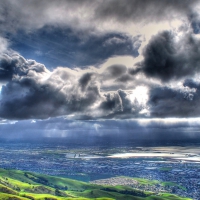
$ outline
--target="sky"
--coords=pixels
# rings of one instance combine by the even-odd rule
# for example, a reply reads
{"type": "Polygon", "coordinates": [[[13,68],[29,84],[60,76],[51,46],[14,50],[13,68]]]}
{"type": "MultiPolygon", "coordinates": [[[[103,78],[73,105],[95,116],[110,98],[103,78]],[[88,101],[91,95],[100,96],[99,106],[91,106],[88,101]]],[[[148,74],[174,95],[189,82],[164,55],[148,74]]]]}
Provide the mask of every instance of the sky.
{"type": "Polygon", "coordinates": [[[200,139],[200,50],[200,0],[194,0],[102,0],[1,0],[0,5],[0,138],[29,138],[50,137],[83,138],[86,142],[92,138],[110,138],[110,140],[130,139],[175,141],[176,140],[200,139]]]}

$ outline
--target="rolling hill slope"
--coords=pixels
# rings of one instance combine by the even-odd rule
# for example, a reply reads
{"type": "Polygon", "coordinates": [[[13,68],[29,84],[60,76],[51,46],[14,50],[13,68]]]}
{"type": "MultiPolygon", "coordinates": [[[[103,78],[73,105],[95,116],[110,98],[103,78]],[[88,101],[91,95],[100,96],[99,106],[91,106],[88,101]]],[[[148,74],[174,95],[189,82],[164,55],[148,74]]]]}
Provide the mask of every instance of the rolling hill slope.
{"type": "Polygon", "coordinates": [[[0,169],[0,199],[3,200],[56,200],[81,199],[85,200],[89,199],[104,200],[120,200],[124,199],[129,200],[163,200],[167,199],[180,200],[189,200],[186,198],[182,198],[174,195],[168,194],[163,194],[155,195],[154,193],[137,190],[130,187],[122,186],[107,186],[90,184],[83,182],[70,179],[45,175],[38,174],[30,172],[25,172],[17,170],[10,170],[0,169]]]}

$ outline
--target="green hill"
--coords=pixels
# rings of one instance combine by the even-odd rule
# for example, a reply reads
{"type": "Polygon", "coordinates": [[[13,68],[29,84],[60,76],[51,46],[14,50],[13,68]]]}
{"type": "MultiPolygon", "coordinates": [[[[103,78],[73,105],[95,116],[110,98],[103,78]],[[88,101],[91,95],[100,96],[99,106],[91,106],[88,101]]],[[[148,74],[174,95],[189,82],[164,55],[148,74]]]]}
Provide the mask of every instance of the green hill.
{"type": "Polygon", "coordinates": [[[170,199],[179,200],[189,200],[185,198],[178,197],[174,195],[168,194],[162,194],[156,195],[151,192],[146,192],[134,189],[130,187],[124,186],[106,186],[90,184],[83,182],[70,179],[45,175],[38,174],[30,172],[25,172],[17,170],[10,170],[0,169],[0,199],[3,200],[56,200],[81,199],[85,200],[89,199],[104,200],[120,200],[124,199],[129,200],[165,200],[170,199]]]}

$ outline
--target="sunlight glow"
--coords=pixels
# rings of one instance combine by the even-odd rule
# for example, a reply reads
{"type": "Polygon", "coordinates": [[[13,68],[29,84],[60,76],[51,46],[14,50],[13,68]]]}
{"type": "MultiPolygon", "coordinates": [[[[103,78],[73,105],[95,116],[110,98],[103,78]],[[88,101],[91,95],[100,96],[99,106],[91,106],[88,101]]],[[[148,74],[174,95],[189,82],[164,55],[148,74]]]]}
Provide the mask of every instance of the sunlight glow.
{"type": "Polygon", "coordinates": [[[0,84],[0,96],[1,94],[3,85],[0,84]]]}
{"type": "Polygon", "coordinates": [[[137,100],[139,104],[146,104],[148,100],[148,88],[144,86],[139,86],[135,88],[132,92],[132,94],[130,94],[130,99],[133,103],[136,99],[137,100]]]}

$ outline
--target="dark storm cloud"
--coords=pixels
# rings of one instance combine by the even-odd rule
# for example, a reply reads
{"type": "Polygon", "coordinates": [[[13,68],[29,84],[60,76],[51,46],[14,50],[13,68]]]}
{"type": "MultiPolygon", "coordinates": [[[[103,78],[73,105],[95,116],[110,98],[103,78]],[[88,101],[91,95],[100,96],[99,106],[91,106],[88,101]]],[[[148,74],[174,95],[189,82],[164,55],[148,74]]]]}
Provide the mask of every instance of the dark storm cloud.
{"type": "Polygon", "coordinates": [[[29,71],[30,70],[31,70],[37,73],[40,73],[45,72],[45,68],[44,65],[36,63],[34,60],[26,60],[22,57],[15,53],[12,53],[12,55],[6,54],[0,55],[0,82],[4,82],[11,81],[11,80],[13,77],[13,75],[20,75],[18,76],[27,75],[29,71]]]}
{"type": "Polygon", "coordinates": [[[109,94],[105,94],[106,99],[105,100],[100,106],[100,108],[103,108],[101,109],[108,111],[106,110],[116,111],[118,112],[119,110],[119,112],[123,110],[122,105],[123,107],[121,100],[121,99],[118,93],[113,94],[107,93],[109,94]]]}
{"type": "Polygon", "coordinates": [[[139,67],[135,69],[129,69],[129,73],[132,75],[136,75],[137,74],[141,71],[142,71],[140,67],[139,67]]]}
{"type": "Polygon", "coordinates": [[[106,80],[106,78],[111,79],[118,78],[126,73],[127,69],[126,66],[122,65],[112,65],[110,66],[104,71],[102,75],[104,79],[105,78],[106,80]]]}
{"type": "Polygon", "coordinates": [[[23,77],[19,80],[15,80],[8,83],[2,87],[1,98],[0,114],[2,118],[17,119],[45,118],[55,116],[66,115],[71,113],[82,112],[90,107],[99,97],[99,92],[97,86],[93,85],[88,86],[83,93],[80,91],[78,86],[72,86],[70,91],[66,88],[61,91],[62,87],[59,87],[56,82],[53,84],[49,81],[56,81],[53,79],[43,83],[40,83],[37,79],[28,77],[23,77]]]}
{"type": "Polygon", "coordinates": [[[14,72],[15,64],[12,60],[9,60],[9,57],[8,59],[6,55],[4,56],[3,57],[0,62],[0,82],[9,81],[12,79],[13,73],[14,72]]]}
{"type": "Polygon", "coordinates": [[[150,112],[152,117],[198,117],[199,115],[200,110],[198,104],[199,106],[200,98],[200,91],[198,90],[190,89],[186,87],[181,89],[178,89],[166,87],[155,87],[157,88],[152,88],[150,91],[149,101],[148,103],[150,107],[150,112]]]}
{"type": "Polygon", "coordinates": [[[187,79],[185,80],[183,85],[186,87],[198,89],[199,91],[200,87],[200,82],[198,82],[192,79],[187,79]]]}
{"type": "Polygon", "coordinates": [[[109,0],[107,1],[103,1],[105,2],[98,7],[97,8],[96,12],[97,17],[105,19],[105,18],[108,19],[113,18],[120,21],[124,23],[128,22],[132,20],[137,22],[146,21],[156,21],[167,19],[172,19],[172,18],[177,16],[177,13],[182,13],[187,14],[191,9],[198,1],[184,0],[186,1],[179,0],[173,1],[175,0],[161,0],[163,1],[157,0],[126,0],[122,1],[118,0],[119,1],[113,0],[109,0]]]}
{"type": "Polygon", "coordinates": [[[194,33],[197,34],[199,34],[200,32],[200,17],[198,12],[193,11],[192,13],[191,11],[191,13],[188,17],[190,23],[194,33]]]}
{"type": "Polygon", "coordinates": [[[1,111],[1,117],[11,119],[25,119],[38,118],[42,119],[54,116],[66,115],[71,113],[82,112],[95,102],[98,97],[98,93],[96,93],[95,88],[90,87],[86,93],[84,98],[77,95],[73,95],[70,97],[61,93],[55,88],[49,86],[51,85],[38,85],[35,81],[26,79],[22,82],[16,83],[13,82],[8,84],[2,88],[2,95],[0,111],[1,111]]]}
{"type": "Polygon", "coordinates": [[[177,79],[186,76],[194,75],[195,73],[200,71],[200,48],[199,50],[200,41],[194,37],[190,34],[185,34],[179,38],[175,33],[168,31],[164,31],[152,37],[152,38],[149,42],[145,48],[143,54],[145,60],[140,63],[138,63],[138,67],[148,76],[160,79],[163,81],[168,81],[172,79],[177,79]]]}
{"type": "Polygon", "coordinates": [[[79,83],[81,87],[81,90],[84,91],[89,83],[91,79],[93,74],[91,73],[87,73],[85,74],[79,79],[79,83]]]}
{"type": "Polygon", "coordinates": [[[105,118],[111,118],[109,119],[116,118],[122,119],[139,117],[143,117],[146,116],[139,113],[144,109],[143,105],[140,105],[136,99],[133,103],[128,96],[128,93],[122,90],[118,90],[117,92],[113,93],[108,93],[104,95],[107,98],[101,103],[100,108],[106,113],[105,118]]]}

